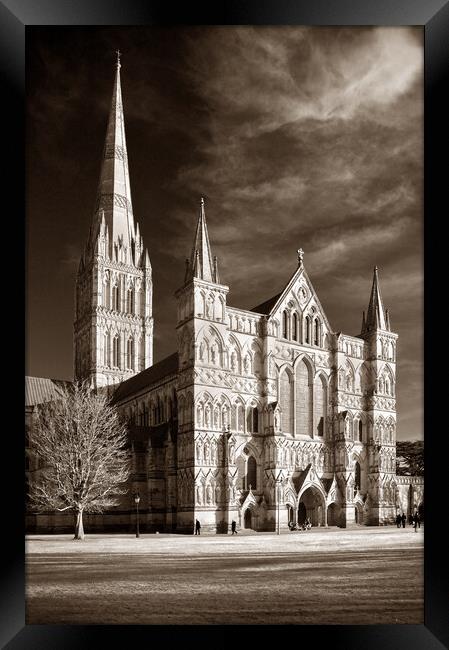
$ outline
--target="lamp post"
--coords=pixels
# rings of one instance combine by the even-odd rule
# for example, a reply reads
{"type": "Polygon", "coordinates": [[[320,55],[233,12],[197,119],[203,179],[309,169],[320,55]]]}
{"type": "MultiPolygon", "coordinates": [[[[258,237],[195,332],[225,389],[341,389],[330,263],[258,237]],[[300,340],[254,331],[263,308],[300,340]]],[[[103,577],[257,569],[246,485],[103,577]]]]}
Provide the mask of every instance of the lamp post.
{"type": "Polygon", "coordinates": [[[282,480],[281,477],[281,471],[276,479],[277,489],[277,535],[280,535],[280,488],[282,480]]]}
{"type": "Polygon", "coordinates": [[[139,493],[135,493],[134,499],[136,506],[136,538],[140,538],[139,527],[139,507],[140,497],[139,493]]]}

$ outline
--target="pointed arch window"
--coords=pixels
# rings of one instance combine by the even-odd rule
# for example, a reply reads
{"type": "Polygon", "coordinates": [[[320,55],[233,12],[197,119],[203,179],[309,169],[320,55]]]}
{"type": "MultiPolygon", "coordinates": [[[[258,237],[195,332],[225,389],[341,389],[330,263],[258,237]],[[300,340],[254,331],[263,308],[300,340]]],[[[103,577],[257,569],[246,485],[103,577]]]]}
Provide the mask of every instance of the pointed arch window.
{"type": "Polygon", "coordinates": [[[134,314],[135,303],[134,296],[134,291],[132,287],[130,287],[127,292],[127,312],[130,314],[134,314]]]}
{"type": "Polygon", "coordinates": [[[247,463],[247,476],[246,485],[247,489],[257,490],[257,462],[253,456],[249,456],[247,463]]]}
{"type": "Polygon", "coordinates": [[[320,346],[320,322],[318,318],[314,320],[314,345],[319,346],[320,346]]]}
{"type": "Polygon", "coordinates": [[[288,316],[287,311],[284,310],[282,316],[282,332],[283,338],[288,338],[288,316]]]}
{"type": "Polygon", "coordinates": [[[258,411],[257,407],[249,407],[247,414],[247,432],[252,433],[258,433],[258,411]]]}
{"type": "Polygon", "coordinates": [[[355,474],[354,491],[356,492],[361,486],[361,468],[359,462],[355,462],[355,474]]]}
{"type": "Polygon", "coordinates": [[[136,369],[135,368],[134,351],[134,340],[133,338],[129,338],[127,342],[127,369],[132,370],[136,369]]]}
{"type": "Polygon", "coordinates": [[[294,312],[292,318],[292,339],[296,341],[298,341],[299,338],[298,333],[298,316],[296,312],[294,312]]]}
{"type": "Polygon", "coordinates": [[[120,367],[120,340],[118,335],[115,335],[113,341],[113,367],[118,368],[120,367]]]}
{"type": "Polygon", "coordinates": [[[109,275],[106,275],[105,277],[103,289],[103,306],[108,309],[110,309],[110,303],[111,299],[110,294],[110,282],[109,275]]]}
{"type": "Polygon", "coordinates": [[[361,441],[363,440],[363,425],[362,420],[359,420],[358,425],[358,440],[361,441]]]}
{"type": "Polygon", "coordinates": [[[113,286],[112,291],[112,309],[116,311],[119,311],[119,287],[118,283],[113,286]]]}
{"type": "Polygon", "coordinates": [[[107,332],[104,336],[104,365],[107,367],[111,366],[110,365],[110,336],[107,332]]]}
{"type": "Polygon", "coordinates": [[[305,340],[307,344],[311,344],[311,321],[310,316],[307,316],[305,320],[305,331],[306,329],[305,336],[305,340]]]}

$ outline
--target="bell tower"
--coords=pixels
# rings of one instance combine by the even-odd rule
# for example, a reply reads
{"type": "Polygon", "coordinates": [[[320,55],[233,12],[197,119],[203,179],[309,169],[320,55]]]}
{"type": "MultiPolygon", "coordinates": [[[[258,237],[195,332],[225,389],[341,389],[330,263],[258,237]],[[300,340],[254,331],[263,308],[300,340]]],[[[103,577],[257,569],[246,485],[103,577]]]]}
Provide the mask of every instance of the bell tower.
{"type": "Polygon", "coordinates": [[[367,442],[369,465],[369,474],[370,524],[375,525],[393,523],[395,515],[396,489],[395,477],[396,469],[396,400],[395,392],[396,378],[396,355],[398,335],[391,331],[389,312],[384,307],[379,285],[378,268],[376,265],[373,274],[373,282],[367,314],[363,313],[361,336],[367,344],[367,364],[370,372],[368,389],[366,395],[368,418],[371,425],[367,442]]]}
{"type": "Polygon", "coordinates": [[[89,380],[92,387],[113,386],[152,365],[153,356],[152,272],[148,251],[144,246],[138,223],[134,220],[131,196],[120,77],[120,54],[118,51],[115,79],[95,208],[88,238],[80,262],[76,282],[74,333],[74,380],[89,380]]]}

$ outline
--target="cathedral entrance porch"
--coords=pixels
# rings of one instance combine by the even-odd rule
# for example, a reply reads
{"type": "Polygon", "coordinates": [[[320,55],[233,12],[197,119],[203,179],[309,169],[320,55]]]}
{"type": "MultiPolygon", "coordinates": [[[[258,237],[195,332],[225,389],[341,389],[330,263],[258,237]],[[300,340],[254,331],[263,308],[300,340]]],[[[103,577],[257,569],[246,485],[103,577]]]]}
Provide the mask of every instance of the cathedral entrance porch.
{"type": "Polygon", "coordinates": [[[308,517],[313,527],[322,526],[326,526],[327,512],[324,497],[318,489],[312,486],[303,491],[298,504],[297,517],[297,521],[298,525],[302,525],[308,517]]]}

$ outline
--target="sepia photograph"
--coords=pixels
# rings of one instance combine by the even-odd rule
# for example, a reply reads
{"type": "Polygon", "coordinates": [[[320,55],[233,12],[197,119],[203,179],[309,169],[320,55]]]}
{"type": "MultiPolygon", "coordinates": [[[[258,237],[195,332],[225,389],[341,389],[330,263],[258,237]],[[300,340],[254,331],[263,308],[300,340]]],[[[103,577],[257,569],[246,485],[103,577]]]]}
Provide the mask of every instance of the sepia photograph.
{"type": "Polygon", "coordinates": [[[369,625],[424,624],[424,390],[423,386],[424,124],[424,30],[422,26],[194,26],[32,27],[26,33],[26,366],[25,389],[26,475],[25,609],[28,625],[369,625]]]}

